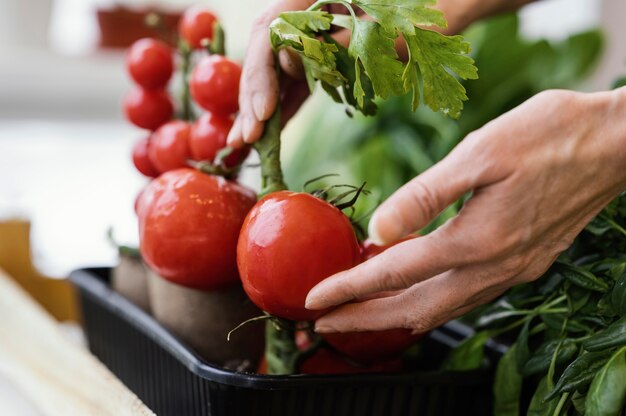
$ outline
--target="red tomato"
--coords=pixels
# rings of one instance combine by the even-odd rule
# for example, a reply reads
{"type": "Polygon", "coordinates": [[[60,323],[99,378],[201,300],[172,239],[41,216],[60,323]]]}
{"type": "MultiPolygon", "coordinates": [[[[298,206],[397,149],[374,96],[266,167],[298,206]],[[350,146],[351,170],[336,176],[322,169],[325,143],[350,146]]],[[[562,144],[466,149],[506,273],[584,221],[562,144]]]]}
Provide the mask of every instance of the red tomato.
{"type": "Polygon", "coordinates": [[[171,48],[166,44],[160,41],[153,39],[145,38],[135,42],[131,47],[127,55],[126,62],[128,71],[135,82],[146,89],[159,89],[165,87],[173,74],[174,66],[171,48]]]}
{"type": "Polygon", "coordinates": [[[322,348],[312,356],[304,361],[300,366],[300,373],[305,374],[348,374],[371,373],[388,373],[399,372],[403,370],[403,363],[401,359],[397,359],[379,362],[364,366],[355,365],[338,353],[322,348]]]}
{"type": "MultiPolygon", "coordinates": [[[[219,151],[227,147],[227,137],[234,121],[232,116],[224,116],[210,113],[206,113],[193,124],[190,136],[190,148],[193,159],[200,160],[214,161],[219,151]]],[[[247,147],[240,150],[233,151],[224,161],[225,167],[233,167],[242,163],[249,154],[250,149],[247,147]]]]}
{"type": "Polygon", "coordinates": [[[358,242],[349,220],[339,209],[309,194],[282,191],[268,195],[253,208],[247,217],[242,228],[238,245],[238,266],[245,290],[253,302],[262,309],[279,317],[299,321],[313,320],[323,315],[326,311],[309,311],[304,306],[306,297],[311,288],[329,276],[357,265],[360,259],[358,242]]]}
{"type": "Polygon", "coordinates": [[[372,332],[359,332],[327,334],[322,335],[326,342],[338,351],[359,362],[365,364],[385,358],[391,358],[400,354],[421,339],[425,337],[425,334],[419,334],[413,335],[411,329],[393,329],[389,330],[372,332]]]}
{"type": "Polygon", "coordinates": [[[183,15],[179,24],[179,34],[192,48],[197,49],[202,47],[202,40],[207,39],[212,42],[214,35],[214,28],[217,18],[214,14],[200,6],[188,8],[183,15]]]}
{"type": "Polygon", "coordinates": [[[256,197],[254,192],[236,183],[189,168],[184,168],[165,173],[150,183],[141,197],[139,205],[139,219],[140,245],[142,257],[152,270],[169,281],[185,286],[202,290],[215,290],[239,282],[236,259],[237,239],[245,216],[255,203],[256,197]]]}
{"type": "Polygon", "coordinates": [[[389,248],[406,241],[407,241],[420,237],[416,235],[411,235],[406,237],[405,237],[394,243],[387,245],[383,246],[375,245],[372,241],[368,239],[361,243],[361,247],[362,261],[368,260],[383,252],[389,248]]]}
{"type": "Polygon", "coordinates": [[[149,149],[150,139],[147,137],[136,142],[132,152],[132,158],[134,165],[139,172],[148,177],[154,178],[158,176],[159,172],[154,166],[151,161],[149,157],[149,149]]]}
{"type": "Polygon", "coordinates": [[[211,112],[229,115],[238,112],[239,83],[242,69],[240,65],[220,55],[211,55],[202,59],[194,69],[191,75],[190,82],[190,89],[192,97],[199,106],[211,112]]]}
{"type": "Polygon", "coordinates": [[[187,160],[192,156],[189,147],[189,139],[191,128],[189,123],[182,121],[171,121],[158,129],[152,136],[149,148],[149,156],[152,163],[157,170],[162,173],[187,166],[187,160]]]}
{"type": "Polygon", "coordinates": [[[124,109],[127,119],[138,127],[154,131],[172,118],[174,111],[173,104],[168,94],[163,90],[147,90],[140,88],[136,88],[131,90],[124,100],[124,109]]]}
{"type": "Polygon", "coordinates": [[[137,194],[135,198],[134,205],[134,211],[138,216],[141,208],[141,199],[143,194],[145,190],[145,188],[143,189],[141,189],[137,194]]]}

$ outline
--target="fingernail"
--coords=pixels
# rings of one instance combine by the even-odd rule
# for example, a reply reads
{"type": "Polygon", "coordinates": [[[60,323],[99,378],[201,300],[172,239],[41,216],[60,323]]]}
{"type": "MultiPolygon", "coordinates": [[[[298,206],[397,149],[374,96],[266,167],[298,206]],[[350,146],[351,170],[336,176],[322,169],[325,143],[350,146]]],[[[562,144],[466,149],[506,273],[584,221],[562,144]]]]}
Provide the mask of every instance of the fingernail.
{"type": "Polygon", "coordinates": [[[252,131],[254,127],[254,120],[250,117],[246,116],[243,121],[243,142],[248,143],[252,142],[251,137],[252,131]]]}
{"type": "Polygon", "coordinates": [[[312,289],[305,301],[305,308],[307,309],[314,310],[318,308],[319,306],[320,301],[319,296],[312,292],[316,289],[312,289]]]}
{"type": "Polygon", "coordinates": [[[231,129],[227,138],[227,146],[231,147],[236,148],[240,147],[241,141],[241,125],[240,118],[237,118],[232,128],[231,129]]]}
{"type": "Polygon", "coordinates": [[[317,333],[331,333],[336,332],[332,327],[326,324],[322,323],[323,324],[316,323],[315,326],[314,331],[317,333]]]}
{"type": "Polygon", "coordinates": [[[267,111],[267,101],[262,93],[256,93],[253,95],[252,102],[253,108],[255,115],[259,121],[264,121],[267,117],[266,113],[267,111]]]}
{"type": "Polygon", "coordinates": [[[369,239],[375,244],[381,246],[385,244],[383,240],[380,235],[379,229],[380,215],[374,214],[370,221],[368,229],[369,239]]]}

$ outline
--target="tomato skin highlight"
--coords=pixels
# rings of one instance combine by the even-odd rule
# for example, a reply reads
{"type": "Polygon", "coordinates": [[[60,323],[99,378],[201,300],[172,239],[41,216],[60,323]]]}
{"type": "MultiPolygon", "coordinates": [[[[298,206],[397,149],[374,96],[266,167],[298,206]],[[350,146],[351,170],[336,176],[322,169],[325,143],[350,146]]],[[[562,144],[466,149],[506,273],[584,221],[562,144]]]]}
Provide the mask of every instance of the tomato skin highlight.
{"type": "Polygon", "coordinates": [[[137,141],[132,151],[132,157],[133,163],[136,169],[142,174],[147,177],[154,178],[158,176],[159,172],[154,166],[149,157],[150,137],[146,137],[137,141]]]}
{"type": "Polygon", "coordinates": [[[196,66],[192,72],[190,79],[190,88],[191,94],[195,102],[201,107],[208,111],[215,113],[228,115],[236,113],[239,108],[238,102],[239,94],[239,84],[242,70],[240,65],[220,55],[212,55],[202,59],[196,66]]]}
{"type": "Polygon", "coordinates": [[[191,128],[189,123],[182,121],[171,121],[158,129],[152,136],[149,148],[149,157],[154,167],[161,173],[188,166],[187,161],[191,155],[189,147],[189,139],[191,128]]]}
{"type": "Polygon", "coordinates": [[[188,9],[184,12],[179,24],[179,35],[194,49],[202,48],[202,40],[207,39],[212,42],[214,35],[214,26],[218,19],[214,14],[200,6],[196,6],[188,9]]]}
{"type": "Polygon", "coordinates": [[[412,330],[401,328],[381,331],[340,333],[322,334],[323,339],[336,350],[362,364],[368,364],[372,362],[386,358],[391,358],[402,353],[418,341],[426,336],[425,334],[412,334],[412,330]]]}
{"type": "Polygon", "coordinates": [[[205,174],[191,168],[183,168],[165,173],[150,183],[143,193],[138,204],[139,218],[140,246],[142,257],[151,269],[160,276],[176,284],[201,290],[217,290],[239,282],[236,257],[237,240],[241,226],[246,215],[256,202],[256,196],[253,191],[239,184],[220,177],[205,174]]]}
{"type": "Polygon", "coordinates": [[[165,87],[171,78],[174,70],[174,64],[172,54],[172,50],[166,43],[153,39],[145,38],[137,41],[130,47],[126,59],[127,69],[132,79],[139,85],[145,89],[159,89],[165,87]]]}
{"type": "MultiPolygon", "coordinates": [[[[194,160],[203,161],[214,161],[219,151],[227,147],[227,138],[235,119],[231,116],[225,116],[208,112],[198,119],[192,126],[190,137],[190,145],[191,155],[194,160]]],[[[225,166],[230,168],[241,164],[246,158],[251,150],[248,146],[234,151],[224,159],[225,166]]]]}
{"type": "Polygon", "coordinates": [[[167,92],[163,90],[146,90],[138,87],[131,90],[124,99],[124,111],[128,120],[135,125],[141,128],[153,131],[157,129],[168,121],[171,120],[174,112],[174,106],[167,92]]]}
{"type": "Polygon", "coordinates": [[[307,294],[315,285],[338,272],[349,269],[358,264],[360,257],[359,245],[349,220],[339,209],[309,194],[281,191],[266,196],[250,211],[243,225],[239,239],[237,261],[244,288],[251,300],[260,308],[276,316],[297,321],[315,320],[327,311],[308,311],[304,306],[307,294]]]}

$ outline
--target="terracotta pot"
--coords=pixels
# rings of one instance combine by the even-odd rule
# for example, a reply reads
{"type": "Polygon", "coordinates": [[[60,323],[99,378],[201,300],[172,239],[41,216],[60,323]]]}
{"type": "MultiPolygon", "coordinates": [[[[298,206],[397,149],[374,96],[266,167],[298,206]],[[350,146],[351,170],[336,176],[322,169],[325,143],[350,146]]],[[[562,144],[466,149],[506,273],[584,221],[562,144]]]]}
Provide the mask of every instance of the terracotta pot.
{"type": "Polygon", "coordinates": [[[228,368],[241,370],[254,369],[258,365],[264,349],[264,322],[249,323],[233,333],[227,342],[227,334],[239,324],[251,318],[261,315],[261,311],[249,300],[241,286],[235,286],[224,290],[207,292],[189,288],[174,284],[149,271],[149,290],[151,307],[155,319],[188,344],[202,357],[209,362],[228,368]]]}
{"type": "Polygon", "coordinates": [[[113,269],[111,277],[111,285],[114,290],[128,299],[140,308],[147,312],[151,311],[150,310],[147,279],[147,269],[141,259],[124,255],[120,255],[118,266],[113,269]]]}
{"type": "Polygon", "coordinates": [[[157,10],[134,10],[119,6],[111,9],[101,9],[97,10],[97,18],[100,30],[100,46],[106,48],[125,48],[129,46],[137,40],[145,37],[158,38],[174,46],[177,41],[177,29],[181,13],[164,12],[157,10]],[[155,13],[160,16],[162,24],[159,29],[146,26],[145,18],[151,13],[155,13]]]}

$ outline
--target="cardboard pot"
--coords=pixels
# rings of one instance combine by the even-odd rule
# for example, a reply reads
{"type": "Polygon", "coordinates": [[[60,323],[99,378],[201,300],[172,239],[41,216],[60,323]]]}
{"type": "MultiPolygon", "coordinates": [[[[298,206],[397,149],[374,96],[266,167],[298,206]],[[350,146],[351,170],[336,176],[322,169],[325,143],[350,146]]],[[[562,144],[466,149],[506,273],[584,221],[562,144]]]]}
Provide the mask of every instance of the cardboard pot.
{"type": "Polygon", "coordinates": [[[111,277],[111,284],[113,289],[128,299],[144,311],[149,312],[150,308],[147,278],[147,269],[140,258],[120,254],[118,266],[113,269],[111,277]]]}

